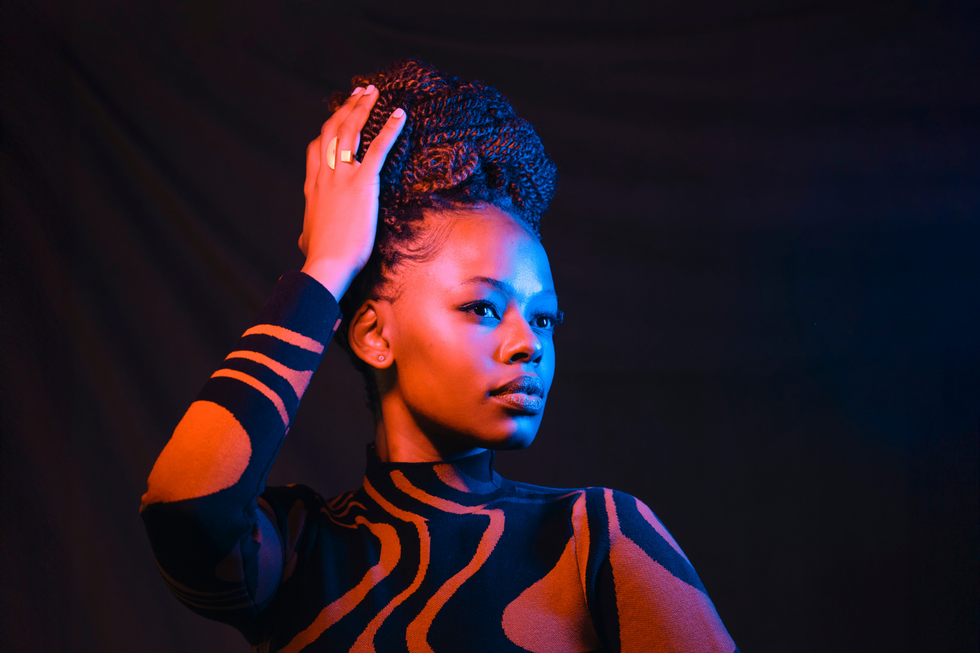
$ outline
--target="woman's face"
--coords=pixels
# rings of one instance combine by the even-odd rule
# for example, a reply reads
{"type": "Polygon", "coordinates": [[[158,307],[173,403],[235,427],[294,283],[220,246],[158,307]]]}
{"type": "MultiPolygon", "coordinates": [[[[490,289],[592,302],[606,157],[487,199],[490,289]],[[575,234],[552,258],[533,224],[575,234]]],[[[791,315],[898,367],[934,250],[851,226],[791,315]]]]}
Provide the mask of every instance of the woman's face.
{"type": "Polygon", "coordinates": [[[394,436],[417,439],[416,445],[432,444],[443,456],[478,448],[520,448],[530,444],[538,430],[556,366],[553,334],[558,318],[558,304],[548,259],[542,245],[513,218],[494,206],[452,212],[451,227],[436,255],[427,261],[399,267],[395,280],[397,297],[385,309],[385,336],[390,347],[391,365],[379,375],[384,426],[389,444],[394,436]]]}

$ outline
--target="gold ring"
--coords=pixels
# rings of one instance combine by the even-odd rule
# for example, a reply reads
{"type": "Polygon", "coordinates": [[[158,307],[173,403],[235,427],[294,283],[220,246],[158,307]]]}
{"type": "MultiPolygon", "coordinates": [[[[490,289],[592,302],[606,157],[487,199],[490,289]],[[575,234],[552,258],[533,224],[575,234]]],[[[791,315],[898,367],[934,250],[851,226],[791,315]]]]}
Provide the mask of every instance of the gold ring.
{"type": "Polygon", "coordinates": [[[354,163],[352,152],[351,150],[340,149],[340,161],[346,163],[354,163]]]}

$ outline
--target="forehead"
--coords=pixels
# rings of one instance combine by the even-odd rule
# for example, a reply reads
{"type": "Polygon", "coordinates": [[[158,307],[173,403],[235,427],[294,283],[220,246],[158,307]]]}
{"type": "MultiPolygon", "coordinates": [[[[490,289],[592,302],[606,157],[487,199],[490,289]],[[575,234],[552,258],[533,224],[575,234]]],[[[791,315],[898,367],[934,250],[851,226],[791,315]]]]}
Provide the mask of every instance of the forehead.
{"type": "Polygon", "coordinates": [[[554,287],[549,262],[544,249],[536,237],[506,212],[492,206],[454,212],[450,228],[437,255],[418,271],[424,272],[427,282],[445,287],[458,285],[476,277],[484,277],[501,281],[513,287],[518,294],[530,297],[544,291],[553,291],[554,287]]]}

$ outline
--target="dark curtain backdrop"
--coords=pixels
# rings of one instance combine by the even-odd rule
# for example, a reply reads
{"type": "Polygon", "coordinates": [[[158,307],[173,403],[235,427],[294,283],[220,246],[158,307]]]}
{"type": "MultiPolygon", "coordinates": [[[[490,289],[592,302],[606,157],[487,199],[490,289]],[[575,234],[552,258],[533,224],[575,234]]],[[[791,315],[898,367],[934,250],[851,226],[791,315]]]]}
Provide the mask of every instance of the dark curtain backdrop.
{"type": "MultiPolygon", "coordinates": [[[[337,1],[9,1],[2,3],[2,558],[2,649],[21,651],[246,651],[238,633],[197,617],[176,603],[159,579],[137,512],[150,468],[188,404],[259,310],[282,271],[298,268],[305,147],[328,114],[324,99],[354,76],[406,56],[419,56],[457,75],[484,78],[498,87],[537,128],[561,170],[560,190],[542,229],[567,319],[557,336],[559,371],[539,439],[528,451],[499,455],[500,471],[516,479],[556,486],[608,485],[633,493],[653,507],[689,554],[732,634],[744,651],[978,651],[978,417],[980,413],[980,25],[974,3],[783,0],[568,3],[351,0],[337,1]]],[[[272,473],[272,483],[303,482],[328,495],[359,484],[371,428],[360,382],[337,347],[330,348],[272,473]]]]}

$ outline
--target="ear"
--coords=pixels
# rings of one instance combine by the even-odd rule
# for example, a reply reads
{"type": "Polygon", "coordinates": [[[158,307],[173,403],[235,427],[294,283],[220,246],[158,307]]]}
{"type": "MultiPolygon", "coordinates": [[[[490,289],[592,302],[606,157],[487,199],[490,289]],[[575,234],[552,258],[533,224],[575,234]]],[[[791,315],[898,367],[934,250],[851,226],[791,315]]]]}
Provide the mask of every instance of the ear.
{"type": "Polygon", "coordinates": [[[390,312],[390,304],[384,300],[370,299],[365,302],[356,312],[351,320],[348,333],[349,343],[352,350],[359,358],[369,365],[377,369],[387,369],[394,362],[388,337],[389,330],[388,319],[390,312]]]}

